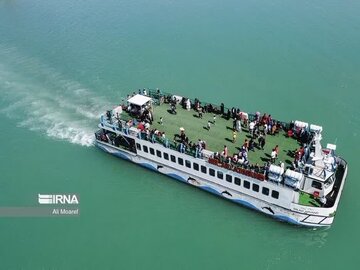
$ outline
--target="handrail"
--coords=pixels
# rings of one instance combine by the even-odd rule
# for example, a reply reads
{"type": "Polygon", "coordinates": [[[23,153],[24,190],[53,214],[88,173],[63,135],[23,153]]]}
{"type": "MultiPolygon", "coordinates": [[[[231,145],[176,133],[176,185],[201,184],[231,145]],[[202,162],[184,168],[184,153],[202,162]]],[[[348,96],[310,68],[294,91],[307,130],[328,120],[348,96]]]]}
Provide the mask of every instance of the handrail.
{"type": "MultiPolygon", "coordinates": [[[[234,164],[233,162],[229,163],[223,160],[209,157],[207,161],[211,164],[223,168],[257,179],[263,181],[266,179],[264,170],[258,173],[252,170],[240,167],[239,164],[234,164]]],[[[147,138],[147,134],[143,132],[138,132],[138,138],[142,140],[149,141],[155,143],[161,144],[165,147],[171,149],[175,151],[179,151],[178,144],[170,141],[166,142],[167,139],[154,135],[154,140],[151,138],[147,138]]],[[[129,131],[124,127],[124,124],[122,124],[122,127],[117,127],[113,124],[113,131],[114,128],[118,131],[128,134],[129,131]]],[[[195,157],[196,159],[196,151],[185,149],[184,154],[195,157]]],[[[201,154],[200,157],[202,160],[201,154]]]]}
{"type": "Polygon", "coordinates": [[[263,181],[266,179],[265,172],[265,171],[262,173],[253,171],[236,165],[223,162],[215,158],[209,158],[208,161],[211,164],[220,167],[230,170],[231,170],[240,174],[263,181]]]}

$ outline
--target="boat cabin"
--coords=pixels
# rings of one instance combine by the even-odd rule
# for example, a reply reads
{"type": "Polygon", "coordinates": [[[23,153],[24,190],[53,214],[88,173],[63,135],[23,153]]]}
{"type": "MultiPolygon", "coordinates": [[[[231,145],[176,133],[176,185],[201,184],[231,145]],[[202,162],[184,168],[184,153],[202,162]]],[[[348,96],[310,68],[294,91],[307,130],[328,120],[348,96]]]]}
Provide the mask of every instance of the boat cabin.
{"type": "Polygon", "coordinates": [[[332,144],[328,144],[326,149],[320,149],[323,151],[316,151],[311,153],[309,161],[305,165],[304,170],[308,176],[304,184],[303,190],[308,193],[313,194],[320,197],[324,197],[330,194],[333,189],[335,181],[335,174],[337,166],[335,156],[336,145],[332,144]]]}

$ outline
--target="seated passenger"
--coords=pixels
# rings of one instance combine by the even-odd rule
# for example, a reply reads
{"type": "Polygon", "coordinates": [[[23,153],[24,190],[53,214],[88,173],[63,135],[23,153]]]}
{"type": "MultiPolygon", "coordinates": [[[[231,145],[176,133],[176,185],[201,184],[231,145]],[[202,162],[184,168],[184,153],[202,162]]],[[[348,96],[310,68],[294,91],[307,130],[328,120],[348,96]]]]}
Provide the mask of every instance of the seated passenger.
{"type": "Polygon", "coordinates": [[[101,136],[101,140],[105,142],[108,142],[108,138],[105,133],[102,133],[101,136]]]}

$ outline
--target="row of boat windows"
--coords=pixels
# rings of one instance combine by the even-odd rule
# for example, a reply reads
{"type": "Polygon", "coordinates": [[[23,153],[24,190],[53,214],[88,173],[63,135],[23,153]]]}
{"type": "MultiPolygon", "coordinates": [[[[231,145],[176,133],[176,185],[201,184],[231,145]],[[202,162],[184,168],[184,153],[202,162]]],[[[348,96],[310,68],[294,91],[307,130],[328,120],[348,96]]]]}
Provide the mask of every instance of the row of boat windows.
{"type": "MultiPolygon", "coordinates": [[[[154,150],[153,148],[143,145],[143,149],[142,149],[145,153],[149,153],[154,156],[156,151],[156,157],[162,158],[162,157],[166,160],[170,160],[171,162],[176,163],[182,166],[186,166],[188,168],[192,168],[196,171],[200,171],[204,174],[208,174],[211,176],[216,177],[222,181],[224,178],[224,173],[221,171],[217,171],[211,168],[207,168],[207,167],[194,162],[191,164],[190,160],[185,160],[179,157],[177,159],[174,155],[170,155],[165,152],[163,153],[159,150],[154,150]]],[[[258,184],[254,183],[251,184],[249,181],[243,180],[243,184],[244,188],[248,189],[252,189],[252,191],[256,192],[260,192],[260,188],[258,184]]],[[[230,183],[234,182],[233,183],[238,186],[241,186],[241,179],[228,174],[225,174],[225,180],[230,183]]],[[[270,196],[270,189],[266,187],[262,187],[261,191],[263,195],[270,196]]],[[[271,197],[277,199],[279,198],[279,192],[275,190],[271,190],[271,197]]],[[[137,143],[137,149],[141,151],[141,145],[137,143]]]]}

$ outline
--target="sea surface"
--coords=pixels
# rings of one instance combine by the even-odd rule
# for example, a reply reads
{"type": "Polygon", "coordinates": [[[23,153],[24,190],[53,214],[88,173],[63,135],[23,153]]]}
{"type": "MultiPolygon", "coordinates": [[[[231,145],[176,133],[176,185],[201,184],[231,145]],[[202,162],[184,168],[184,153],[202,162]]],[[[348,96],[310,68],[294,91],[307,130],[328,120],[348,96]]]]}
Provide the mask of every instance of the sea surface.
{"type": "Polygon", "coordinates": [[[0,0],[0,207],[37,206],[37,194],[75,193],[80,195],[80,217],[36,217],[0,218],[0,269],[294,269],[359,269],[360,182],[359,164],[360,112],[360,1],[342,0],[306,0],[302,1],[268,0],[182,1],[166,0],[0,0]],[[159,88],[206,101],[240,107],[250,112],[267,112],[284,121],[302,120],[324,126],[323,144],[337,143],[337,152],[349,162],[349,174],[334,224],[330,229],[308,229],[288,225],[104,153],[93,146],[93,133],[97,128],[99,114],[119,103],[130,92],[145,87],[159,88]]]}

